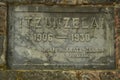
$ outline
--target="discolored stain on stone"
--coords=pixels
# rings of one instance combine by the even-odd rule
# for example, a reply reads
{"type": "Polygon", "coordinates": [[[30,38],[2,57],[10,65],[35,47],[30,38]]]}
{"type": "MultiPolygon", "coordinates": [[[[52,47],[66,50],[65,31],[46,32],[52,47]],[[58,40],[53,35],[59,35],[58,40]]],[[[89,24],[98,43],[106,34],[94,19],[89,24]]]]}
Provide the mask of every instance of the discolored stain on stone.
{"type": "Polygon", "coordinates": [[[87,71],[79,71],[81,70],[75,71],[58,71],[60,70],[56,71],[51,71],[53,70],[46,71],[42,70],[44,71],[39,70],[37,71],[31,70],[33,71],[15,71],[7,70],[5,71],[0,71],[0,79],[3,80],[120,80],[120,73],[119,69],[118,71],[93,71],[95,70],[87,71]]]}
{"type": "Polygon", "coordinates": [[[120,80],[120,71],[118,71],[120,70],[116,71],[116,80],[120,80]]]}
{"type": "Polygon", "coordinates": [[[120,3],[120,0],[116,0],[116,3],[120,3]]]}
{"type": "Polygon", "coordinates": [[[120,68],[120,8],[118,8],[120,6],[116,6],[118,7],[116,8],[115,9],[115,24],[116,22],[115,32],[116,36],[115,34],[116,44],[116,59],[118,67],[120,68]]]}
{"type": "Polygon", "coordinates": [[[76,76],[78,80],[100,80],[99,73],[100,72],[94,71],[78,71],[77,73],[76,71],[76,76]]]}
{"type": "Polygon", "coordinates": [[[74,74],[70,73],[71,72],[57,71],[25,71],[27,72],[22,72],[18,75],[21,75],[17,77],[21,80],[35,80],[33,79],[40,80],[77,80],[77,79],[74,74]]]}
{"type": "Polygon", "coordinates": [[[5,71],[0,71],[0,78],[1,80],[5,80],[6,76],[5,75],[5,71]]]}
{"type": "Polygon", "coordinates": [[[109,3],[113,3],[117,1],[115,0],[78,0],[78,4],[95,4],[99,3],[100,4],[101,3],[105,4],[109,3]]]}
{"type": "Polygon", "coordinates": [[[100,79],[101,80],[116,80],[116,72],[101,72],[99,73],[100,79]]]}
{"type": "Polygon", "coordinates": [[[6,23],[7,19],[6,21],[7,13],[7,9],[5,4],[4,3],[0,3],[0,68],[4,67],[5,63],[6,63],[5,59],[6,49],[6,23]]]}
{"type": "Polygon", "coordinates": [[[20,72],[14,71],[5,71],[5,77],[6,75],[5,80],[21,80],[19,79],[18,78],[18,73],[20,72]]]}

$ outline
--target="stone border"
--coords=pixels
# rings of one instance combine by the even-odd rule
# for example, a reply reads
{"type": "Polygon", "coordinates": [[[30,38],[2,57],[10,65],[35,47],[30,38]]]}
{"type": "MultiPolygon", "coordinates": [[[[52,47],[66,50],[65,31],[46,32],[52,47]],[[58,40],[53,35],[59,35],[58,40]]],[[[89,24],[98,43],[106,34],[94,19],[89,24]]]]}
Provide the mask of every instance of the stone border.
{"type": "Polygon", "coordinates": [[[1,80],[120,80],[120,71],[0,71],[0,76],[1,80]]]}
{"type": "Polygon", "coordinates": [[[65,5],[84,5],[85,4],[86,5],[93,4],[97,5],[95,4],[112,4],[120,2],[117,0],[0,0],[1,2],[14,3],[36,3],[43,4],[56,5],[56,4],[59,5],[59,4],[62,5],[60,4],[65,5]]]}
{"type": "Polygon", "coordinates": [[[6,21],[7,17],[7,9],[6,4],[2,3],[0,3],[0,21],[1,19],[0,24],[1,22],[0,27],[0,45],[1,43],[0,48],[0,67],[5,68],[6,61],[5,58],[6,54],[5,56],[6,50],[6,41],[7,43],[6,39],[7,41],[6,36],[7,32],[6,34],[6,30],[7,22],[6,24],[7,20],[6,21]]]}
{"type": "MultiPolygon", "coordinates": [[[[116,39],[115,37],[116,41],[116,59],[118,63],[116,64],[118,67],[118,69],[116,70],[110,71],[112,70],[107,71],[107,70],[100,71],[102,70],[92,70],[86,71],[88,70],[74,71],[76,70],[68,71],[58,71],[50,70],[44,71],[46,70],[42,71],[41,70],[37,71],[24,71],[20,70],[22,71],[5,70],[1,70],[0,73],[0,80],[36,80],[34,79],[39,80],[87,80],[85,79],[92,80],[120,80],[120,69],[119,71],[120,67],[120,18],[119,20],[120,16],[118,13],[120,13],[120,10],[118,6],[116,9],[115,7],[115,12],[116,16],[115,17],[116,25],[115,29],[116,35],[116,39]]],[[[1,33],[0,33],[3,37],[4,35],[4,42],[5,40],[3,52],[4,63],[0,65],[0,68],[3,69],[5,68],[5,58],[6,46],[5,48],[6,44],[6,27],[4,26],[7,26],[6,23],[7,10],[5,6],[7,6],[3,3],[0,3],[0,5],[2,5],[5,11],[5,12],[2,13],[6,15],[0,15],[0,18],[1,16],[4,24],[3,25],[4,29],[2,30],[0,30],[1,33]],[[1,32],[2,31],[4,32],[1,32]]],[[[1,10],[0,12],[1,14],[1,10]]]]}

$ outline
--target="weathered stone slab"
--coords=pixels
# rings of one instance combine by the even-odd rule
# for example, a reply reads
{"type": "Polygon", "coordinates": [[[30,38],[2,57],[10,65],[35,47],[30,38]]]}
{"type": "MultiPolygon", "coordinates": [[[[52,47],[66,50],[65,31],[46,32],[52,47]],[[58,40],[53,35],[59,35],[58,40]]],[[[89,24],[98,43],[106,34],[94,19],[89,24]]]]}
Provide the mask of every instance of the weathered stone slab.
{"type": "Polygon", "coordinates": [[[57,4],[62,4],[71,5],[84,4],[106,4],[111,3],[109,4],[113,3],[112,4],[117,1],[115,0],[0,0],[0,1],[4,2],[15,3],[19,2],[22,3],[37,3],[50,4],[54,4],[52,5],[57,4]]]}
{"type": "Polygon", "coordinates": [[[9,41],[8,58],[8,62],[11,69],[115,69],[116,65],[114,50],[114,11],[112,7],[72,7],[44,6],[37,6],[25,5],[23,6],[10,6],[9,11],[9,41]]]}
{"type": "Polygon", "coordinates": [[[5,59],[6,45],[6,24],[7,10],[6,5],[4,3],[0,3],[0,69],[3,68],[6,62],[5,63],[5,59]]]}

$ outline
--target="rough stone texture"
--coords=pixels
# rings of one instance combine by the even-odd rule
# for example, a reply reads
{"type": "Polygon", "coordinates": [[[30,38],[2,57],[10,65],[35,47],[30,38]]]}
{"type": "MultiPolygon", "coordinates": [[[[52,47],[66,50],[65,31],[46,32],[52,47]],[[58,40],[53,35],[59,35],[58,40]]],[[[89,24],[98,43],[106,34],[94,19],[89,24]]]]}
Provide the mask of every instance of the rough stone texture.
{"type": "MultiPolygon", "coordinates": [[[[37,3],[50,4],[65,4],[68,5],[66,4],[70,5],[83,4],[105,4],[112,3],[116,2],[116,0],[0,0],[0,1],[4,2],[8,2],[12,3],[15,2],[28,3],[37,3]]],[[[117,2],[118,2],[119,1],[117,1],[117,2]]]]}
{"type": "Polygon", "coordinates": [[[116,67],[115,63],[114,48],[114,20],[113,15],[114,17],[114,11],[112,7],[90,7],[92,8],[86,7],[65,7],[53,6],[49,7],[43,6],[36,6],[26,5],[24,6],[14,6],[9,8],[9,41],[8,60],[9,66],[13,69],[61,69],[59,68],[66,69],[115,69],[116,67]],[[79,40],[75,38],[74,34],[80,34],[79,40]],[[89,39],[88,39],[84,37],[81,37],[81,35],[85,36],[87,34],[89,39]],[[73,19],[76,19],[77,17],[77,22],[74,23],[73,19]],[[50,38],[45,38],[49,36],[52,35],[52,37],[50,38]],[[68,21],[65,20],[65,18],[68,18],[68,21]],[[80,49],[78,51],[74,50],[76,49],[80,49]],[[53,20],[51,21],[48,20],[53,20]]]}
{"type": "Polygon", "coordinates": [[[0,66],[3,67],[1,66],[5,65],[5,59],[6,45],[6,18],[7,13],[6,9],[7,11],[6,6],[4,3],[0,3],[0,66]]]}
{"type": "Polygon", "coordinates": [[[35,80],[33,79],[40,80],[77,80],[77,79],[74,73],[62,71],[38,71],[40,72],[36,71],[30,71],[32,72],[26,71],[27,72],[22,72],[18,74],[22,76],[19,78],[22,78],[22,80],[35,80]]]}
{"type": "MultiPolygon", "coordinates": [[[[115,10],[115,16],[116,14],[115,18],[116,24],[115,30],[116,48],[115,46],[116,52],[115,50],[116,56],[116,60],[117,68],[119,65],[119,69],[118,69],[111,71],[103,70],[105,71],[97,70],[88,70],[90,71],[84,70],[80,70],[78,71],[74,70],[70,71],[60,70],[61,71],[53,70],[48,70],[40,71],[42,70],[33,71],[35,70],[27,71],[23,70],[19,71],[8,70],[4,70],[0,71],[0,80],[120,80],[120,70],[119,72],[120,66],[120,7],[118,6],[115,10]]],[[[1,44],[3,44],[4,40],[6,36],[4,35],[7,35],[3,32],[5,32],[5,27],[6,25],[4,24],[6,20],[5,21],[6,12],[6,8],[4,4],[2,3],[0,3],[0,25],[1,27],[2,25],[2,29],[0,26],[0,45],[1,44]],[[4,29],[3,27],[4,25],[4,29]]],[[[110,0],[112,1],[108,0],[100,0],[99,1],[97,0],[93,1],[95,0],[87,1],[89,0],[82,0],[84,1],[79,1],[81,3],[79,4],[84,3],[92,3],[90,2],[94,3],[94,2],[96,3],[101,2],[99,3],[104,3],[104,1],[107,3],[110,3],[114,1],[110,0]]],[[[1,45],[0,46],[0,52],[4,50],[3,46],[1,45]]],[[[71,4],[75,3],[76,5],[76,1],[72,1],[72,2],[69,0],[71,2],[67,2],[67,3],[71,4]]],[[[61,2],[60,3],[60,4],[64,4],[68,0],[61,2]]],[[[4,64],[4,61],[1,61],[0,62],[0,63],[4,64]]],[[[0,55],[3,55],[4,56],[4,53],[0,53],[0,55]]],[[[59,1],[60,0],[56,0],[58,1],[57,4],[59,4],[59,1]]],[[[2,57],[3,60],[4,60],[4,57],[2,57]]],[[[9,0],[9,2],[11,1],[13,0],[9,0]]],[[[19,0],[19,1],[23,1],[21,0],[19,0]]],[[[118,2],[120,1],[118,0],[117,0],[118,2]]],[[[27,1],[30,2],[32,1],[27,1]]],[[[16,1],[18,1],[16,0],[14,0],[16,1]]],[[[78,4],[78,0],[77,2],[78,4]]],[[[112,4],[111,6],[113,6],[112,4]]],[[[3,68],[3,65],[2,66],[3,68]]]]}
{"type": "Polygon", "coordinates": [[[116,0],[116,3],[120,3],[120,0],[116,0]]]}
{"type": "Polygon", "coordinates": [[[118,71],[114,72],[116,71],[0,71],[0,80],[120,80],[120,72],[118,71]]]}
{"type": "Polygon", "coordinates": [[[97,4],[103,3],[104,4],[116,2],[116,0],[78,0],[78,4],[96,4],[99,3],[97,4]]]}
{"type": "Polygon", "coordinates": [[[117,64],[120,69],[120,10],[119,5],[116,5],[115,10],[115,20],[116,24],[115,31],[116,36],[115,34],[116,44],[116,60],[118,64],[117,64]]]}

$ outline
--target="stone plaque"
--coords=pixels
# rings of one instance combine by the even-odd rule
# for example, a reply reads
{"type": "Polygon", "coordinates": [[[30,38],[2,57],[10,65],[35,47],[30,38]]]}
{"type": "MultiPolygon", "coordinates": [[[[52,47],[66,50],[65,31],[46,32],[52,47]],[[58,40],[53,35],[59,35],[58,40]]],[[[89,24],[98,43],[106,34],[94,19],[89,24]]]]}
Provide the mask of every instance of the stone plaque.
{"type": "Polygon", "coordinates": [[[73,7],[47,6],[28,5],[24,6],[10,6],[9,11],[9,42],[8,47],[9,45],[8,52],[8,64],[11,69],[115,69],[116,65],[115,59],[114,40],[114,13],[113,8],[109,7],[73,7]]]}

